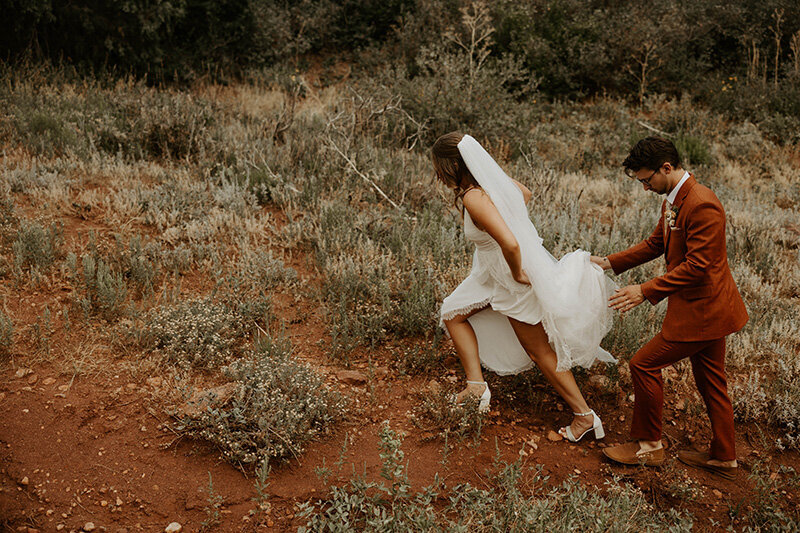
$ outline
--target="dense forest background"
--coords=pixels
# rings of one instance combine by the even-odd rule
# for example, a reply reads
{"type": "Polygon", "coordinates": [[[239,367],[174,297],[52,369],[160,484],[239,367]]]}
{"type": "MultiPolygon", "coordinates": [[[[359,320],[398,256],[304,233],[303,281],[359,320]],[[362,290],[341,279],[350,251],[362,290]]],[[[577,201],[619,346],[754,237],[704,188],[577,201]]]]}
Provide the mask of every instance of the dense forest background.
{"type": "Polygon", "coordinates": [[[427,75],[445,79],[460,67],[449,60],[455,51],[466,49],[473,60],[465,67],[470,75],[469,96],[479,89],[495,99],[583,99],[596,95],[621,96],[637,104],[655,93],[677,98],[683,95],[736,119],[756,122],[775,142],[797,142],[800,118],[800,3],[784,0],[742,0],[734,2],[671,0],[661,2],[592,0],[498,0],[481,12],[470,13],[473,23],[453,28],[463,17],[459,0],[78,0],[67,2],[48,0],[0,0],[0,52],[5,60],[42,59],[74,66],[79,72],[133,74],[154,83],[186,83],[202,77],[224,82],[266,71],[274,77],[280,69],[306,70],[313,57],[346,62],[352,67],[348,75],[381,72],[387,85],[400,85],[427,75]]]}

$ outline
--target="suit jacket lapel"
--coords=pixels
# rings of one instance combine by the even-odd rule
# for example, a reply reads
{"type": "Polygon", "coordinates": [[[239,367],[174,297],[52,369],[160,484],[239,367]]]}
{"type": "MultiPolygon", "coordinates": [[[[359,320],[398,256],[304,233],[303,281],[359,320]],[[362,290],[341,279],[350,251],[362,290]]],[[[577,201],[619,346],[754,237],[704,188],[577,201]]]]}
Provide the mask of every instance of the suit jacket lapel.
{"type": "Polygon", "coordinates": [[[694,175],[690,173],[690,177],[686,180],[679,190],[673,205],[675,209],[679,210],[684,200],[690,191],[694,186],[696,184],[696,180],[694,179],[694,175]]]}
{"type": "MultiPolygon", "coordinates": [[[[673,211],[679,212],[681,206],[685,198],[696,183],[694,175],[690,173],[690,177],[685,181],[679,190],[672,208],[673,211]]],[[[672,231],[665,222],[665,242],[664,249],[666,254],[668,249],[669,241],[672,231]]],[[[676,214],[672,223],[676,225],[678,216],[676,214]]],[[[665,210],[666,208],[666,199],[665,201],[665,210]]]]}

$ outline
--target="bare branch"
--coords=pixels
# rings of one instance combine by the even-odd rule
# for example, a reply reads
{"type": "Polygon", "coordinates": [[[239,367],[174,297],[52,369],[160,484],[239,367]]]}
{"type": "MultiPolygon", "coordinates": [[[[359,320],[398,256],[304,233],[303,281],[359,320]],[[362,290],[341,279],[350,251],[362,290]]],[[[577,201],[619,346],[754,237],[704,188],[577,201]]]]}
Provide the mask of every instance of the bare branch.
{"type": "Polygon", "coordinates": [[[360,177],[368,183],[386,200],[395,208],[400,211],[402,211],[401,207],[388,197],[384,191],[367,176],[359,170],[350,157],[340,149],[332,138],[328,135],[327,140],[329,144],[348,164],[353,171],[360,177]]]}

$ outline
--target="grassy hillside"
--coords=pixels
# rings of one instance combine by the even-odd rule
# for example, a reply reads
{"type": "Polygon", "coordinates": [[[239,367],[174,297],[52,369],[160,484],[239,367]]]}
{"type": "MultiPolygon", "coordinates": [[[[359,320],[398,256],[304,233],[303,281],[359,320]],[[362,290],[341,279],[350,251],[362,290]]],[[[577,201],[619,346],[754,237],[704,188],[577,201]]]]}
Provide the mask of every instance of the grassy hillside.
{"type": "MultiPolygon", "coordinates": [[[[762,427],[764,445],[775,453],[800,448],[800,324],[796,318],[800,291],[800,154],[796,145],[775,143],[754,123],[734,121],[686,99],[653,96],[637,106],[606,96],[579,103],[541,102],[534,92],[510,95],[500,89],[514,65],[496,65],[470,78],[446,72],[439,76],[397,77],[391,70],[322,84],[319,72],[269,72],[261,80],[225,85],[201,83],[185,89],[153,88],[132,80],[100,82],[45,68],[7,69],[0,90],[0,218],[2,233],[0,272],[8,293],[48,293],[65,286],[67,296],[22,314],[0,310],[0,344],[6,365],[43,362],[77,374],[112,373],[120,367],[142,375],[165,374],[189,384],[204,380],[236,384],[231,407],[179,420],[186,434],[214,443],[226,459],[244,469],[301,454],[308,443],[344,418],[349,399],[326,386],[317,373],[319,364],[349,365],[353,353],[400,341],[409,349],[394,361],[393,372],[438,376],[448,350],[437,327],[439,303],[467,273],[472,255],[450,197],[434,183],[428,151],[434,132],[459,128],[481,140],[507,171],[534,191],[529,214],[555,257],[579,247],[600,255],[620,250],[647,236],[657,222],[659,199],[622,174],[620,162],[634,141],[655,131],[674,139],[692,173],[719,196],[727,212],[729,260],[751,320],[728,344],[729,382],[738,420],[762,427]],[[326,361],[308,365],[284,342],[282,317],[273,311],[278,288],[324,309],[326,361]],[[75,335],[111,349],[89,357],[75,335]],[[321,283],[303,284],[297,269],[313,271],[321,283]]],[[[665,307],[642,305],[616,324],[603,345],[624,362],[659,329],[665,307]]],[[[577,373],[583,387],[591,374],[603,374],[608,411],[619,406],[631,385],[625,363],[577,373]]],[[[669,382],[686,401],[685,410],[701,425],[703,408],[685,361],[669,382]]],[[[663,262],[656,261],[617,278],[620,284],[643,281],[664,271],[663,262]]],[[[453,498],[474,501],[491,496],[464,491],[453,498]]],[[[575,505],[600,505],[588,495],[575,505]]],[[[622,494],[637,506],[638,495],[622,494]]],[[[573,486],[557,489],[574,495],[573,486]]]]}

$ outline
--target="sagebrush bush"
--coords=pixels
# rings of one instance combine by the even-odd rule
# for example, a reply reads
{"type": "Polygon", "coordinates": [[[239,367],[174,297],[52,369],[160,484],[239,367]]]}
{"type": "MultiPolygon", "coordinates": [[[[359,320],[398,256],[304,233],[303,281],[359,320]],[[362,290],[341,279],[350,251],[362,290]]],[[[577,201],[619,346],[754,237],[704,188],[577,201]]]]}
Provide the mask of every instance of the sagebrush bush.
{"type": "Polygon", "coordinates": [[[297,272],[292,268],[286,267],[282,259],[274,256],[272,251],[252,248],[245,243],[240,248],[241,252],[239,256],[230,266],[229,272],[220,280],[220,284],[224,285],[237,296],[245,297],[273,290],[282,284],[290,284],[298,280],[297,272]]]}
{"type": "Polygon", "coordinates": [[[300,456],[309,441],[330,431],[332,425],[343,418],[345,401],[339,394],[326,386],[323,378],[307,365],[293,360],[288,340],[270,337],[247,356],[223,368],[223,374],[239,386],[228,406],[210,409],[193,418],[182,417],[182,427],[188,434],[209,441],[219,448],[224,458],[238,466],[253,465],[259,461],[300,456]]]}
{"type": "Polygon", "coordinates": [[[742,382],[736,382],[732,384],[730,392],[736,418],[739,420],[747,422],[766,419],[769,413],[769,407],[768,396],[765,390],[763,377],[757,370],[748,376],[746,380],[742,382]]]}
{"type": "Polygon", "coordinates": [[[242,342],[246,331],[246,326],[241,316],[227,306],[204,299],[195,299],[151,310],[143,319],[143,325],[132,333],[143,348],[156,351],[167,362],[187,368],[206,369],[214,369],[228,362],[242,342]]]}
{"type": "Polygon", "coordinates": [[[9,355],[13,343],[14,329],[14,324],[10,317],[2,310],[0,310],[0,355],[9,355]]]}
{"type": "Polygon", "coordinates": [[[142,293],[149,293],[153,291],[156,280],[160,275],[160,259],[163,252],[159,243],[151,241],[143,244],[141,235],[135,235],[131,237],[126,248],[124,238],[121,234],[115,234],[115,246],[111,260],[123,277],[127,280],[142,293]]]}
{"type": "Polygon", "coordinates": [[[76,302],[82,309],[87,319],[90,314],[96,313],[107,319],[117,318],[126,313],[127,308],[128,288],[125,279],[121,273],[113,270],[109,264],[100,256],[96,253],[82,254],[79,267],[77,263],[77,256],[71,251],[66,258],[67,267],[74,281],[82,291],[82,296],[75,294],[76,302]]]}
{"type": "Polygon", "coordinates": [[[777,443],[780,448],[789,448],[800,449],[800,404],[798,400],[800,396],[800,361],[788,357],[785,351],[782,357],[776,361],[776,379],[773,385],[774,403],[772,420],[783,428],[783,434],[778,439],[777,443]]]}
{"type": "Polygon", "coordinates": [[[22,221],[16,238],[12,245],[14,256],[15,266],[18,270],[31,267],[42,270],[47,270],[61,255],[61,248],[63,244],[63,229],[59,224],[53,223],[48,229],[36,222],[22,221]]]}

